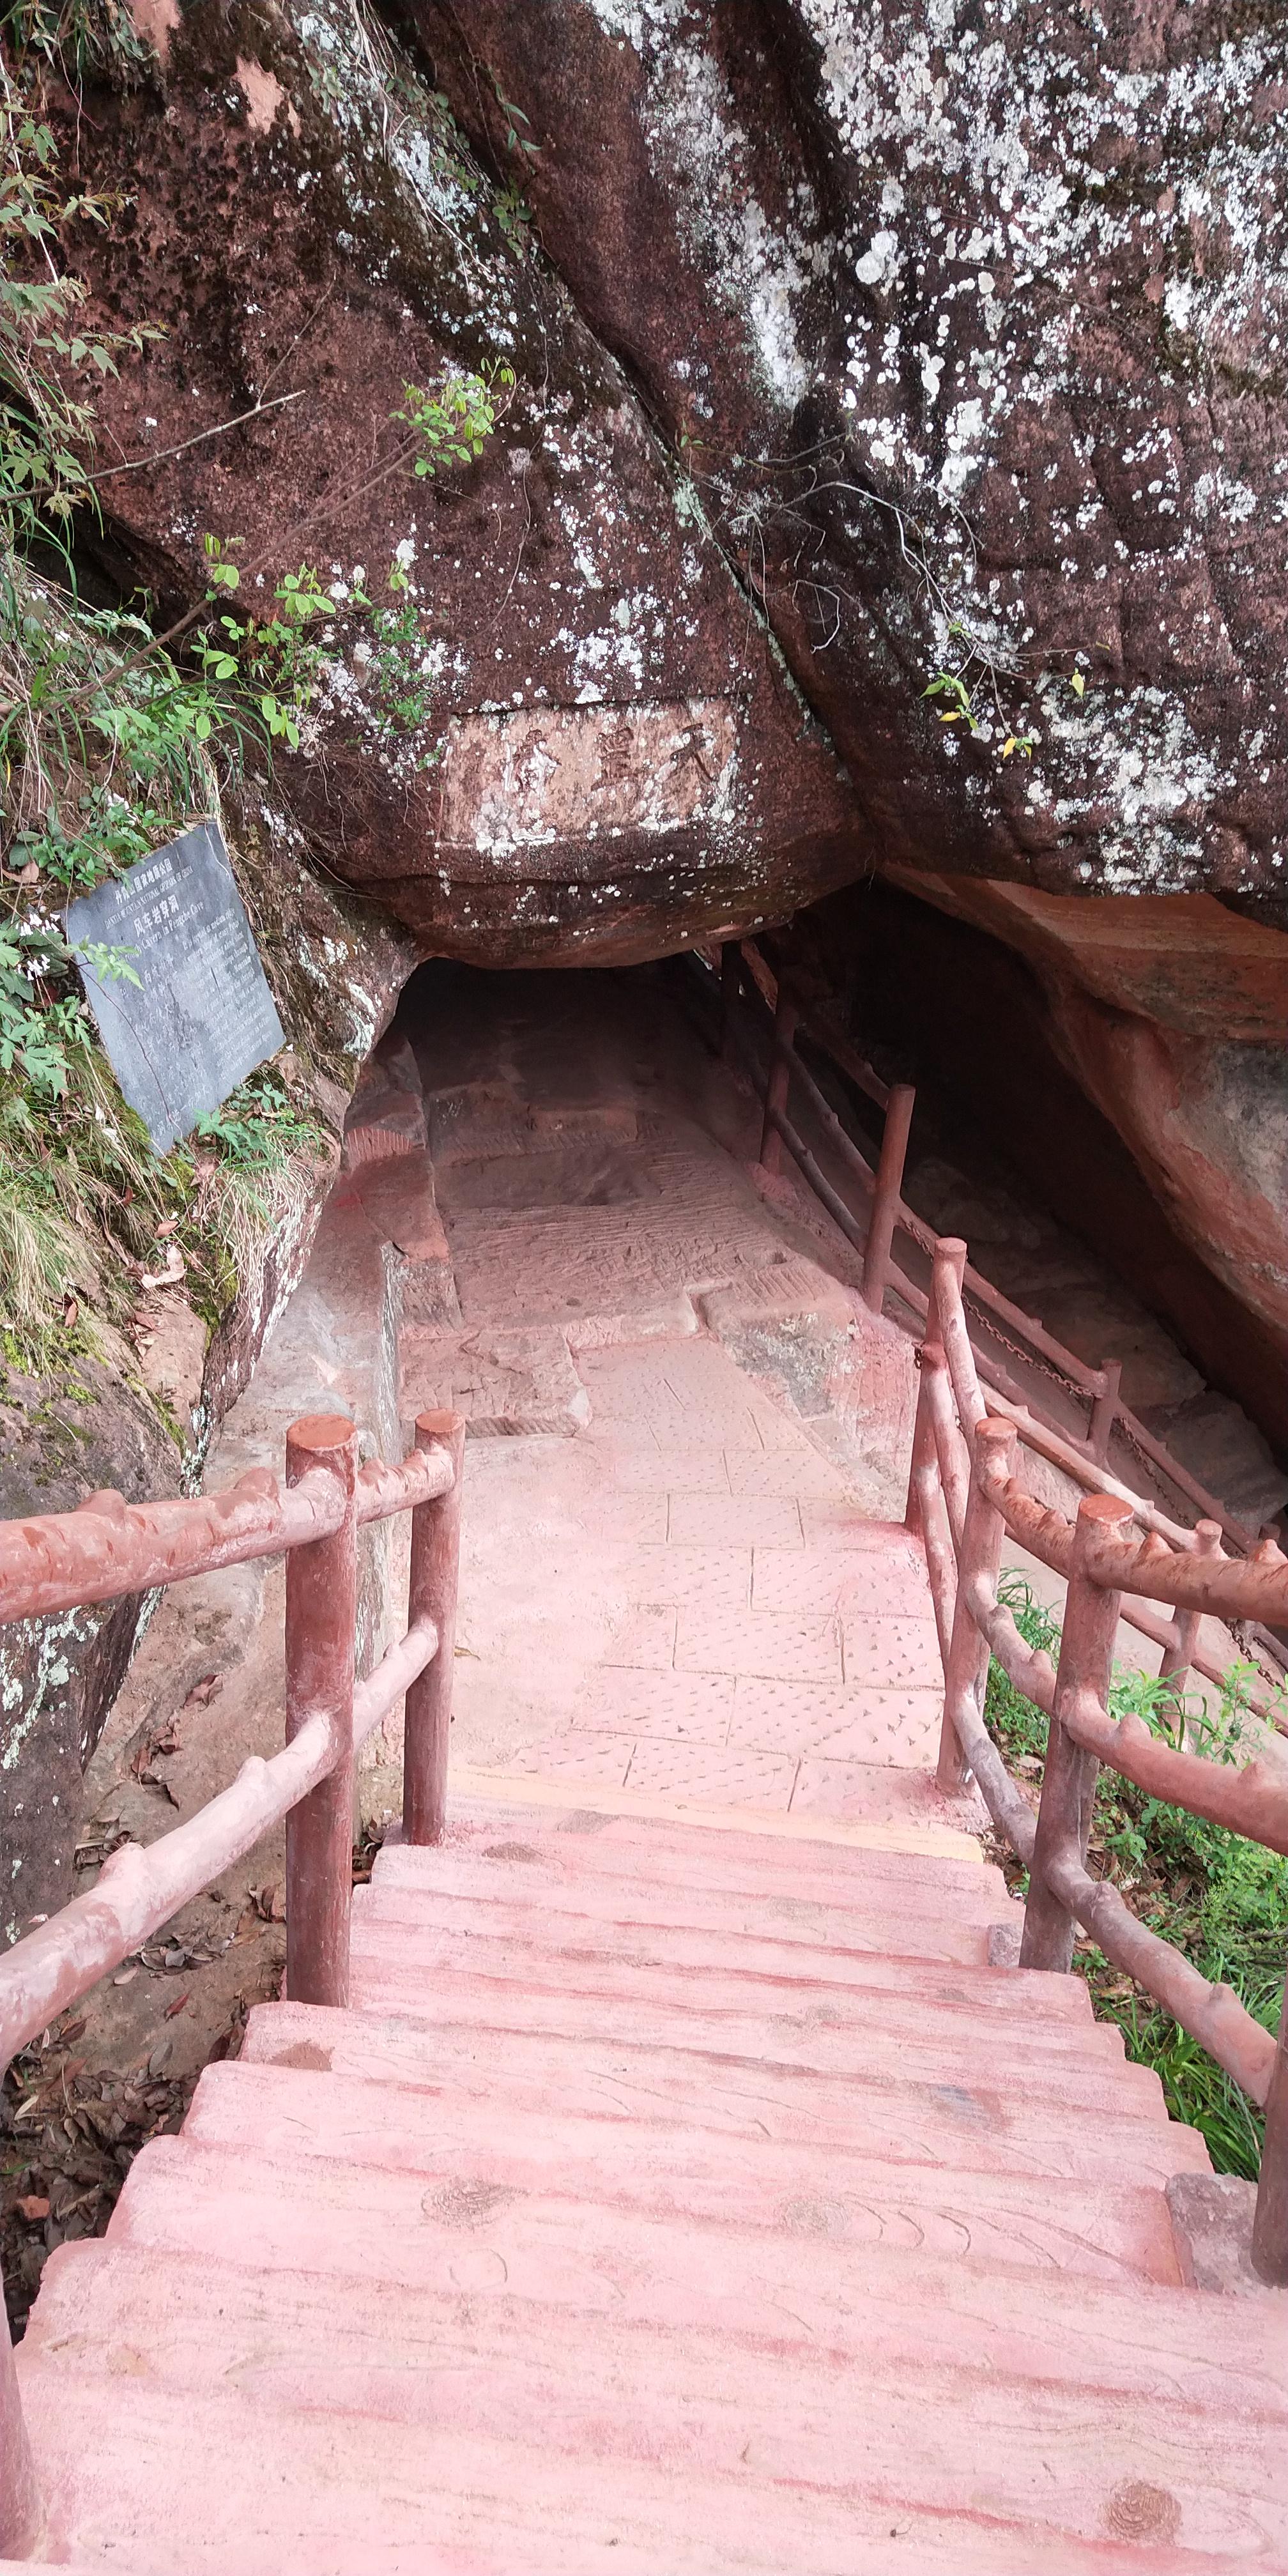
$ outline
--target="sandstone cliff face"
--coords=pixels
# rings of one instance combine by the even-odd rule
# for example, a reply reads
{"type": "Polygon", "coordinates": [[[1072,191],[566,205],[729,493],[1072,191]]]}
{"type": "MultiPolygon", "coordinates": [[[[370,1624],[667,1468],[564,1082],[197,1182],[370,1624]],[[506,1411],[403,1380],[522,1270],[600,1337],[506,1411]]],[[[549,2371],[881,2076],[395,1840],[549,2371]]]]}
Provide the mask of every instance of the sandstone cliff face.
{"type": "Polygon", "coordinates": [[[1176,1231],[1288,1352],[1288,922],[1283,875],[1288,826],[1283,637],[1288,597],[1288,201],[1282,180],[1288,34],[1262,9],[1116,0],[1090,20],[1011,0],[726,0],[554,0],[537,18],[493,0],[408,0],[414,22],[499,153],[506,144],[480,64],[529,120],[528,179],[543,239],[604,342],[620,353],[674,442],[685,438],[712,525],[754,592],[850,770],[870,861],[1029,956],[1046,989],[1057,1051],[1122,1137],[1176,1231]]]}
{"type": "Polygon", "coordinates": [[[938,862],[1051,886],[1282,893],[1288,805],[1281,643],[1288,598],[1288,274],[1282,131],[1288,46],[1278,14],[1221,0],[1114,0],[1090,18],[1019,0],[714,0],[552,0],[538,13],[495,0],[408,0],[414,22],[504,150],[492,82],[528,116],[526,174],[543,239],[599,334],[629,363],[674,438],[691,437],[712,516],[762,590],[789,657],[846,756],[881,858],[938,862]],[[938,670],[963,667],[982,731],[940,725],[919,693],[938,670]],[[1031,736],[1032,756],[998,757],[1007,736],[1031,736]]]}
{"type": "Polygon", "coordinates": [[[158,49],[155,75],[129,95],[96,94],[77,144],[86,178],[136,197],[97,257],[100,305],[169,330],[107,395],[109,439],[153,465],[104,487],[120,557],[178,606],[201,593],[203,532],[235,537],[266,580],[308,558],[333,588],[329,680],[308,741],[281,777],[324,867],[381,897],[426,950],[497,963],[617,962],[793,911],[875,866],[1020,949],[1041,975],[1060,1056],[1114,1125],[1177,1230],[1284,1350],[1288,1265],[1285,851],[1288,795],[1282,656],[1288,597],[1288,198],[1282,172],[1288,41],[1276,13],[1219,0],[1112,0],[1091,20],[1011,0],[542,0],[387,0],[382,23],[339,6],[137,0],[158,49]],[[500,361],[517,379],[501,429],[478,464],[414,486],[389,467],[404,384],[500,361]],[[411,585],[401,640],[364,657],[351,604],[399,565],[411,585]]]}
{"type": "Polygon", "coordinates": [[[638,401],[532,245],[522,208],[480,175],[440,95],[340,0],[229,11],[208,1],[154,25],[163,55],[151,84],[95,103],[94,180],[134,191],[136,203],[102,246],[93,283],[101,306],[166,333],[106,396],[107,439],[156,466],[104,487],[126,553],[166,598],[201,597],[205,533],[239,541],[241,564],[265,587],[304,560],[319,567],[335,601],[328,679],[301,759],[283,764],[296,809],[330,868],[384,900],[423,943],[484,962],[618,960],[658,953],[708,929],[790,907],[853,873],[853,805],[838,763],[711,536],[697,489],[660,446],[638,401]],[[396,413],[451,368],[514,370],[501,424],[481,460],[415,480],[396,413]],[[188,445],[194,434],[276,401],[254,421],[188,445]],[[353,596],[363,590],[381,611],[375,648],[353,596]]]}

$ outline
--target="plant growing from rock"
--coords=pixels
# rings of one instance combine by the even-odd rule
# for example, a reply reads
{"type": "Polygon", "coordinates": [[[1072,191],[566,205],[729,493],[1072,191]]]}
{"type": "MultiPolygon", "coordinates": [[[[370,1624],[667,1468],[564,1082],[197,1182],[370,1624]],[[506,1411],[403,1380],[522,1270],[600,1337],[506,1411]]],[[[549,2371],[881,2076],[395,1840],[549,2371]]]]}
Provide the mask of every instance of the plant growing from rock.
{"type": "MultiPolygon", "coordinates": [[[[1089,1847],[1091,1867],[1114,1880],[1148,1926],[1177,1946],[1212,1980],[1230,1984],[1250,2012],[1272,2031],[1278,2027],[1288,1941],[1288,1860],[1215,1824],[1155,1799],[1107,1767],[1100,1771],[1089,1847]]],[[[1074,1961],[1090,1984],[1097,2012],[1120,2023],[1130,2057],[1155,2068],[1164,2086],[1170,2114],[1202,2131],[1217,2170],[1256,2178],[1263,2124],[1262,2113],[1169,2014],[1107,1962],[1095,1944],[1079,1942],[1074,1961]]],[[[1218,1706],[1137,1669],[1116,1668],[1108,1706],[1115,1717],[1133,1713],[1164,1738],[1222,1762],[1241,1761],[1252,1716],[1249,1687],[1262,1679],[1253,1665],[1236,1662],[1228,1671],[1218,1706]]],[[[1036,1788],[1042,1779],[1049,1722],[992,1659],[987,1686],[985,1719],[1012,1769],[1036,1788]]],[[[1026,1644],[1058,1656],[1061,1626],[1019,1573],[1011,1573],[998,1587],[1026,1644]]],[[[1026,1884],[1012,1856],[1007,1865],[1026,1884]]]]}

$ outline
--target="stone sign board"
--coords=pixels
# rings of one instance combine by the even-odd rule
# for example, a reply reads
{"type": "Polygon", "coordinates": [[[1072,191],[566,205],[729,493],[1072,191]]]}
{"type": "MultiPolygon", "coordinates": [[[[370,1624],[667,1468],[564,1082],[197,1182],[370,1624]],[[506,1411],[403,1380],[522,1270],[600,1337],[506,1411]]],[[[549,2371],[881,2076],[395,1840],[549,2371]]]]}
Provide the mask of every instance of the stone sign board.
{"type": "Polygon", "coordinates": [[[217,822],[206,821],[68,907],[67,930],[103,1043],[128,1104],[143,1118],[155,1151],[162,1156],[204,1116],[212,1115],[239,1083],[284,1044],[284,1035],[217,822]],[[124,977],[102,979],[84,951],[99,945],[125,951],[137,984],[124,977]]]}

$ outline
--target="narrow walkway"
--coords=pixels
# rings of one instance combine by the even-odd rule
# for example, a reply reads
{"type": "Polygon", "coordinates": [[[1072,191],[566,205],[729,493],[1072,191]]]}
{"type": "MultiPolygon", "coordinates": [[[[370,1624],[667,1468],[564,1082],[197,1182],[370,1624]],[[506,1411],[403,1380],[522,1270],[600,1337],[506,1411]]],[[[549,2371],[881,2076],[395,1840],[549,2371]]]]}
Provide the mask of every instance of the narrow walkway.
{"type": "Polygon", "coordinates": [[[847,1247],[819,1242],[808,1202],[780,1187],[770,1207],[752,1185],[759,1112],[716,1066],[658,977],[455,977],[441,970],[409,998],[404,1025],[415,1046],[451,1284],[409,1282],[403,1311],[402,1414],[448,1403],[470,1414],[477,1435],[469,1449],[470,1503],[457,1687],[456,1758],[505,1772],[673,1801],[936,1827],[982,1820],[973,1797],[944,1801],[931,1782],[943,1699],[924,1559],[899,1528],[916,1381],[907,1339],[862,1308],[847,1247]]]}

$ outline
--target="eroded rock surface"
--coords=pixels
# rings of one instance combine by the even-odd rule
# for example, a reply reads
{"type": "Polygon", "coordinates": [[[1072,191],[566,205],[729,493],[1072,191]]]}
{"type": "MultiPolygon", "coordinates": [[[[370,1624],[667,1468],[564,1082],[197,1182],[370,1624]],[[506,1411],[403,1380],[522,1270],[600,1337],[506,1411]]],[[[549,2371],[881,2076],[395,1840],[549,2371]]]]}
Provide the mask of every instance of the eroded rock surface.
{"type": "Polygon", "coordinates": [[[95,295],[116,318],[166,331],[103,397],[107,441],[156,469],[115,479],[108,495],[129,557],[165,597],[202,597],[205,535],[236,542],[246,600],[307,560],[332,592],[326,680],[300,759],[282,764],[297,811],[329,868],[383,899],[423,944],[484,962],[615,961],[655,954],[707,930],[788,909],[853,873],[855,812],[843,772],[709,529],[698,489],[657,440],[646,411],[533,246],[523,206],[476,167],[441,95],[341,1],[227,13],[205,0],[169,27],[153,80],[94,102],[95,183],[135,198],[95,255],[95,295]],[[400,415],[449,371],[498,371],[501,419],[477,462],[425,449],[400,415]],[[243,421],[193,445],[193,432],[243,421]]]}
{"type": "Polygon", "coordinates": [[[1288,42],[1269,11],[1118,0],[1085,21],[1019,0],[717,0],[554,0],[537,14],[494,0],[413,0],[415,21],[499,153],[516,132],[542,237],[598,332],[631,365],[674,439],[687,436],[707,508],[762,593],[790,659],[848,761],[880,855],[1076,886],[1281,892],[1288,802],[1280,641],[1288,592],[1282,529],[1288,490],[1282,110],[1288,42]],[[973,740],[920,697],[935,672],[962,667],[982,728],[973,740]],[[1011,736],[1032,739],[1032,755],[998,756],[1011,736]]]}
{"type": "Polygon", "coordinates": [[[338,5],[175,9],[148,8],[156,71],[129,94],[97,94],[77,141],[84,176],[135,201],[96,253],[95,294],[112,319],[168,328],[105,394],[108,442],[154,466],[104,487],[125,558],[177,606],[200,594],[203,534],[239,539],[248,584],[317,562],[334,600],[323,702],[284,783],[325,866],[381,897],[426,951],[491,963],[628,962],[793,911],[877,865],[1018,946],[1039,967],[1062,1059],[1121,1135],[1170,1222],[1284,1355],[1288,1217],[1282,1169],[1288,792],[1281,644],[1288,606],[1284,124],[1288,42],[1273,14],[1219,0],[1115,0],[1085,24],[1020,1],[548,0],[538,13],[490,0],[410,0],[380,28],[338,5]],[[480,460],[413,482],[398,412],[449,367],[515,370],[503,420],[480,460]]]}

